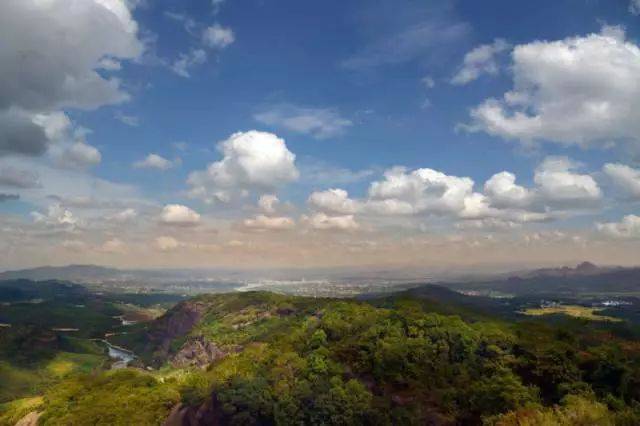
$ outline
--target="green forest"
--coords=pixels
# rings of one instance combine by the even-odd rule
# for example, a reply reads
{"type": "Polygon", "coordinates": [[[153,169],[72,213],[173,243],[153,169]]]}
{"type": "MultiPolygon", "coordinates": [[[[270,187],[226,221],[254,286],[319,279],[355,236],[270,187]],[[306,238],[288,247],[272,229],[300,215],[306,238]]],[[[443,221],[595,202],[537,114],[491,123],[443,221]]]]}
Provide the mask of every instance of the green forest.
{"type": "Polygon", "coordinates": [[[633,326],[566,317],[561,319],[528,318],[513,320],[462,307],[456,315],[457,306],[410,294],[367,300],[314,299],[259,292],[200,296],[177,304],[158,319],[132,328],[129,333],[113,336],[113,342],[133,350],[139,356],[127,369],[107,370],[108,359],[85,340],[62,339],[53,354],[36,354],[40,360],[29,369],[28,360],[16,358],[16,347],[29,336],[4,332],[2,348],[15,348],[3,351],[0,372],[3,376],[0,424],[12,424],[27,412],[38,411],[41,425],[205,424],[252,425],[352,424],[375,425],[405,424],[466,425],[640,425],[640,344],[633,326]],[[36,374],[29,387],[11,386],[10,382],[22,382],[21,374],[36,374]],[[60,372],[57,378],[52,372],[57,361],[60,372]],[[188,417],[197,423],[184,423],[188,417]]]}

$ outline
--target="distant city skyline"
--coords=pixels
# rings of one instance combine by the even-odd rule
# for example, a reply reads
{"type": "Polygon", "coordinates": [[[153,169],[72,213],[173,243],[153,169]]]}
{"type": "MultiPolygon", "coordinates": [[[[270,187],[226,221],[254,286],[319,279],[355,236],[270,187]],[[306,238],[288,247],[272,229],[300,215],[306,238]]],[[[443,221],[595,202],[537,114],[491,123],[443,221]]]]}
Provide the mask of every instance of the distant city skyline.
{"type": "Polygon", "coordinates": [[[129,268],[223,267],[232,269],[366,267],[421,269],[454,267],[483,270],[494,265],[573,265],[583,260],[608,265],[638,265],[640,249],[640,3],[636,0],[579,0],[530,2],[445,0],[415,2],[407,0],[306,2],[251,0],[6,0],[0,6],[0,157],[0,271],[44,265],[93,264],[129,268]]]}

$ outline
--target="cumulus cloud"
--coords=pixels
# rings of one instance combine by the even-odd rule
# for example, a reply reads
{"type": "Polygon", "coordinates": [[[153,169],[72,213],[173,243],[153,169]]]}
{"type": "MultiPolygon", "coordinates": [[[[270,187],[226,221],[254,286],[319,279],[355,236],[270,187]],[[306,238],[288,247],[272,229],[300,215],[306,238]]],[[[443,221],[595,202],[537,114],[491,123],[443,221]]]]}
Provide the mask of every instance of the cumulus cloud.
{"type": "Polygon", "coordinates": [[[0,156],[12,154],[28,155],[33,156],[40,155],[44,153],[48,147],[49,141],[44,128],[35,121],[33,114],[17,108],[10,108],[4,111],[0,110],[0,156]]]}
{"type": "Polygon", "coordinates": [[[640,216],[632,215],[628,215],[623,218],[621,222],[599,223],[596,226],[599,232],[608,237],[624,239],[636,239],[640,238],[640,216]]]}
{"type": "Polygon", "coordinates": [[[315,209],[329,213],[344,215],[355,214],[359,208],[358,202],[349,198],[347,191],[340,189],[330,189],[325,191],[316,191],[311,194],[308,199],[308,204],[315,209]]]}
{"type": "Polygon", "coordinates": [[[204,30],[202,35],[203,43],[207,46],[211,48],[221,49],[225,48],[231,44],[235,41],[235,37],[233,31],[229,28],[225,28],[218,24],[213,25],[208,27],[204,30]]]}
{"type": "Polygon", "coordinates": [[[245,227],[253,229],[266,230],[287,230],[291,229],[295,227],[295,221],[288,217],[276,217],[261,215],[259,215],[254,218],[246,219],[243,223],[245,227]]]}
{"type": "Polygon", "coordinates": [[[171,225],[186,226],[192,226],[198,224],[200,221],[201,217],[198,213],[186,206],[178,204],[171,204],[164,206],[164,207],[161,213],[161,222],[171,225]]]}
{"type": "Polygon", "coordinates": [[[451,80],[451,83],[455,85],[465,85],[477,79],[483,74],[494,75],[498,74],[500,68],[498,63],[497,56],[510,48],[510,46],[504,39],[496,39],[493,43],[481,45],[475,48],[466,54],[464,58],[463,63],[459,68],[457,72],[451,80]]]}
{"type": "Polygon", "coordinates": [[[578,164],[565,157],[547,157],[543,162],[536,170],[534,177],[534,181],[538,186],[540,194],[548,202],[554,204],[558,203],[563,205],[574,206],[584,203],[588,204],[600,200],[602,196],[602,192],[594,179],[588,175],[576,173],[575,170],[579,168],[578,164]]]}
{"type": "Polygon", "coordinates": [[[516,184],[516,175],[505,171],[494,175],[484,184],[484,192],[490,199],[493,206],[500,207],[526,207],[531,204],[533,196],[532,192],[525,188],[516,184]]]}
{"type": "Polygon", "coordinates": [[[253,131],[233,133],[228,139],[218,143],[218,149],[223,156],[221,160],[210,164],[206,170],[193,172],[189,175],[188,183],[191,187],[189,192],[190,196],[201,199],[209,203],[217,201],[227,202],[234,196],[248,191],[269,192],[287,183],[294,181],[300,176],[295,164],[295,156],[287,147],[284,140],[271,133],[257,131],[253,131]]]}
{"type": "Polygon", "coordinates": [[[169,169],[175,166],[173,162],[159,155],[154,153],[150,153],[142,160],[138,161],[133,164],[134,168],[140,168],[155,169],[164,171],[169,169]]]}
{"type": "Polygon", "coordinates": [[[535,188],[526,188],[517,184],[515,175],[509,172],[501,172],[494,175],[485,183],[484,191],[493,207],[505,209],[532,209],[536,211],[548,211],[555,208],[560,209],[579,209],[597,204],[602,199],[602,192],[594,178],[587,174],[582,174],[577,171],[581,166],[566,157],[549,156],[536,169],[534,175],[535,188]]]}
{"type": "Polygon", "coordinates": [[[60,167],[74,169],[83,169],[100,164],[102,156],[100,152],[94,147],[84,142],[76,142],[68,146],[61,146],[59,149],[55,149],[53,153],[55,163],[60,167]]]}
{"type": "Polygon", "coordinates": [[[310,216],[303,216],[302,221],[307,224],[310,228],[318,230],[328,230],[351,231],[358,230],[360,226],[355,219],[353,215],[330,216],[322,212],[318,212],[310,216]]]}
{"type": "Polygon", "coordinates": [[[79,224],[79,220],[75,217],[71,211],[58,204],[54,204],[49,206],[45,213],[37,212],[32,212],[31,215],[34,221],[34,222],[51,226],[60,226],[72,228],[79,224]]]}
{"type": "Polygon", "coordinates": [[[352,121],[341,116],[337,111],[327,108],[308,108],[292,105],[284,104],[271,107],[254,115],[254,117],[258,122],[272,127],[281,128],[294,132],[303,134],[307,134],[317,139],[325,139],[335,137],[341,135],[349,127],[353,125],[352,121]]]}
{"type": "Polygon", "coordinates": [[[640,199],[640,170],[621,164],[607,163],[603,168],[604,173],[608,176],[616,187],[624,194],[634,199],[640,199]]]}
{"type": "Polygon", "coordinates": [[[0,88],[0,109],[15,107],[30,111],[48,111],[68,107],[89,109],[126,100],[128,96],[122,89],[117,79],[101,76],[96,70],[104,58],[135,59],[143,52],[143,45],[137,37],[137,24],[133,18],[126,3],[121,0],[54,0],[47,1],[29,0],[14,1],[4,1],[0,7],[0,39],[5,41],[0,52],[0,78],[5,82],[0,88]],[[69,13],[71,7],[74,13],[69,13]]]}
{"type": "Polygon", "coordinates": [[[0,186],[4,187],[21,188],[21,189],[34,188],[40,186],[40,180],[38,174],[35,172],[28,170],[19,169],[11,166],[7,166],[0,168],[0,186]]]}
{"type": "Polygon", "coordinates": [[[514,88],[499,99],[489,99],[471,111],[472,123],[463,127],[470,131],[483,131],[496,136],[528,143],[536,141],[546,141],[567,145],[607,147],[612,143],[630,143],[637,148],[640,139],[640,47],[626,39],[624,30],[620,27],[604,27],[600,33],[554,41],[538,41],[516,46],[512,52],[514,88]]]}
{"type": "Polygon", "coordinates": [[[410,171],[402,167],[396,167],[385,171],[383,180],[374,182],[370,185],[369,196],[372,201],[371,205],[380,212],[387,211],[394,214],[402,212],[413,214],[422,213],[461,213],[465,208],[465,199],[473,194],[474,181],[467,177],[450,176],[438,171],[426,168],[410,171]]]}
{"type": "Polygon", "coordinates": [[[0,4],[0,39],[4,40],[0,55],[0,78],[4,83],[0,89],[0,156],[16,154],[30,156],[39,156],[51,149],[54,162],[62,167],[83,168],[100,162],[100,153],[76,135],[80,128],[74,128],[62,110],[71,108],[88,110],[129,100],[129,95],[112,72],[118,70],[122,61],[138,59],[144,51],[144,43],[138,39],[138,27],[130,12],[133,5],[123,0],[52,0],[46,1],[32,0],[16,1],[10,0],[0,4]]]}
{"type": "Polygon", "coordinates": [[[263,194],[258,200],[258,206],[260,210],[267,214],[274,214],[276,211],[276,209],[280,202],[277,196],[270,194],[263,194]]]}
{"type": "Polygon", "coordinates": [[[629,12],[634,15],[640,15],[640,0],[630,0],[629,8],[629,12]]]}
{"type": "Polygon", "coordinates": [[[485,183],[483,192],[477,192],[472,178],[449,175],[429,168],[410,170],[403,167],[394,167],[385,172],[383,178],[370,184],[366,198],[354,199],[343,189],[332,189],[313,192],[307,200],[311,209],[326,215],[359,215],[368,217],[435,216],[445,217],[457,221],[472,221],[476,227],[483,226],[487,228],[512,227],[517,224],[548,221],[597,206],[602,197],[600,188],[592,177],[578,172],[579,165],[564,157],[547,157],[536,169],[534,180],[536,185],[532,188],[526,188],[516,183],[516,176],[508,172],[497,173],[485,183]]]}

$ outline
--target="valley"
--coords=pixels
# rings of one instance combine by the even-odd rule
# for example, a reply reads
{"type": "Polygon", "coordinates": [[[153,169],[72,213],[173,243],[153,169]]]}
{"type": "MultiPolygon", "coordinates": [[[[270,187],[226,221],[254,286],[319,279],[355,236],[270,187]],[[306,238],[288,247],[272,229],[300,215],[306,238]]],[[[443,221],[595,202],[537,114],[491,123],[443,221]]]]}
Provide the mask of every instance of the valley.
{"type": "Polygon", "coordinates": [[[359,294],[357,298],[309,297],[262,291],[239,291],[188,297],[166,293],[124,293],[97,291],[90,286],[57,281],[0,281],[0,365],[0,425],[12,425],[25,416],[38,416],[38,424],[155,424],[162,425],[255,424],[317,424],[331,418],[331,424],[468,424],[519,425],[525,419],[551,419],[549,424],[573,424],[577,416],[594,422],[585,424],[633,424],[639,419],[640,351],[639,309],[635,295],[622,294],[607,298],[598,294],[576,297],[571,293],[521,289],[508,297],[468,289],[488,288],[485,283],[467,282],[445,286],[431,284],[400,286],[393,292],[359,294]]]}

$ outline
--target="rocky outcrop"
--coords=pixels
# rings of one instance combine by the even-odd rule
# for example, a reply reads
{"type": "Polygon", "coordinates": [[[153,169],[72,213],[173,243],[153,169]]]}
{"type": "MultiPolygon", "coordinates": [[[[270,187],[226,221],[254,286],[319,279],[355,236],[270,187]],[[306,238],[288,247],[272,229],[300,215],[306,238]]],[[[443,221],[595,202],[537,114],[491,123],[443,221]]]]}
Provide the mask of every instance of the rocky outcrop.
{"type": "Polygon", "coordinates": [[[186,406],[182,404],[177,404],[171,411],[168,417],[163,424],[163,426],[217,426],[221,424],[219,415],[220,411],[218,404],[214,397],[212,397],[200,406],[192,407],[186,406]]]}
{"type": "Polygon", "coordinates": [[[180,303],[159,318],[147,332],[146,341],[148,342],[145,348],[142,352],[146,354],[152,354],[152,363],[160,364],[168,358],[173,340],[188,334],[193,328],[202,318],[207,311],[209,305],[196,299],[180,303]]]}
{"type": "Polygon", "coordinates": [[[172,366],[176,368],[194,367],[205,368],[211,363],[225,357],[230,353],[239,351],[241,347],[222,348],[214,343],[207,340],[204,337],[201,336],[188,340],[176,354],[172,357],[171,362],[172,366]]]}
{"type": "Polygon", "coordinates": [[[15,426],[36,426],[40,417],[43,413],[34,411],[28,414],[18,421],[15,426]]]}

